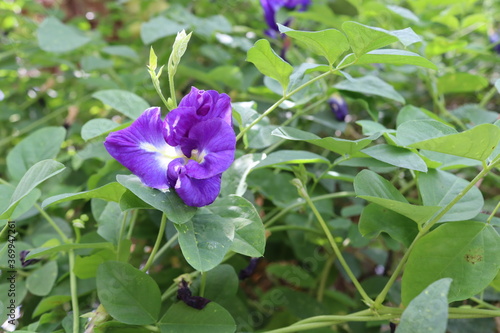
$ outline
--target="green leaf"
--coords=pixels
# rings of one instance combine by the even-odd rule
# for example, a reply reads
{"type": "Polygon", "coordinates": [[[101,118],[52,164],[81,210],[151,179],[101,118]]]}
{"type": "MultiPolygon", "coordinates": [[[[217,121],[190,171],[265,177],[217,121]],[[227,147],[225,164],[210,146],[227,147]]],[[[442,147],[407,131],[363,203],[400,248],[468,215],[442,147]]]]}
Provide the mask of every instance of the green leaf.
{"type": "Polygon", "coordinates": [[[53,160],[44,160],[37,163],[30,168],[21,179],[14,192],[5,211],[0,215],[0,219],[6,219],[10,218],[14,210],[21,200],[29,194],[34,188],[47,179],[52,177],[63,171],[65,169],[64,165],[53,160]]]}
{"type": "Polygon", "coordinates": [[[474,92],[483,89],[488,86],[489,82],[485,77],[479,75],[475,75],[467,73],[450,73],[438,78],[437,87],[440,94],[455,93],[461,93],[474,92]]]}
{"type": "Polygon", "coordinates": [[[352,54],[348,55],[345,59],[343,59],[342,63],[350,63],[356,60],[355,64],[360,65],[365,64],[384,63],[398,65],[412,65],[437,70],[436,65],[431,62],[418,54],[411,52],[403,50],[395,49],[382,49],[380,50],[375,50],[363,55],[356,59],[356,55],[352,54]]]}
{"type": "Polygon", "coordinates": [[[46,263],[46,264],[35,270],[29,275],[26,281],[26,285],[29,291],[33,294],[39,296],[44,296],[49,294],[53,287],[57,277],[58,268],[56,261],[50,261],[46,263]]]}
{"type": "Polygon", "coordinates": [[[342,23],[342,29],[346,34],[352,49],[358,57],[368,52],[388,45],[398,41],[399,39],[391,34],[387,31],[379,28],[371,27],[355,22],[350,21],[342,23]]]}
{"type": "Polygon", "coordinates": [[[206,307],[201,310],[198,310],[188,306],[183,302],[178,302],[169,308],[158,324],[161,333],[234,333],[236,330],[236,323],[229,313],[221,306],[214,302],[208,303],[206,307]]]}
{"type": "Polygon", "coordinates": [[[334,86],[336,89],[349,91],[378,96],[384,97],[393,100],[397,101],[401,103],[405,103],[405,99],[389,84],[377,77],[368,75],[363,77],[357,78],[348,78],[348,80],[341,81],[334,86]]]}
{"type": "Polygon", "coordinates": [[[412,333],[417,332],[440,333],[445,333],[447,325],[448,311],[448,301],[447,297],[452,279],[447,278],[443,278],[431,284],[410,302],[407,308],[404,310],[397,328],[396,333],[412,333]]]}
{"type": "MultiPolygon", "coordinates": [[[[34,189],[25,197],[21,200],[12,213],[10,217],[11,221],[16,219],[33,207],[33,206],[41,196],[41,191],[37,189],[34,189]]],[[[5,211],[8,207],[10,198],[11,198],[16,188],[10,185],[5,185],[1,184],[0,187],[0,212],[5,211]]]]}
{"type": "Polygon", "coordinates": [[[119,204],[115,202],[110,201],[106,201],[98,199],[92,199],[91,204],[93,216],[98,223],[98,227],[97,232],[101,237],[110,242],[116,245],[120,242],[120,231],[124,217],[125,216],[121,209],[119,204]]]}
{"type": "Polygon", "coordinates": [[[272,135],[280,137],[289,140],[304,141],[329,150],[342,155],[351,155],[369,145],[373,140],[377,139],[380,135],[373,135],[369,137],[357,140],[349,140],[331,137],[324,138],[320,138],[314,134],[290,127],[280,127],[273,131],[272,135]]]}
{"type": "Polygon", "coordinates": [[[378,236],[381,232],[385,232],[392,238],[402,243],[408,248],[418,233],[418,229],[411,219],[401,215],[381,206],[374,204],[369,204],[362,211],[358,225],[359,231],[363,237],[374,238],[378,236]]]}
{"type": "Polygon", "coordinates": [[[300,287],[305,288],[311,288],[315,286],[316,282],[310,274],[304,269],[296,265],[288,264],[274,263],[276,264],[271,264],[266,267],[266,272],[275,278],[285,281],[289,284],[294,288],[300,287]]]}
{"type": "Polygon", "coordinates": [[[157,321],[161,305],[161,294],[158,286],[154,280],[147,274],[135,268],[131,265],[127,263],[112,261],[107,261],[99,266],[96,277],[97,289],[97,293],[100,301],[110,315],[115,319],[123,323],[134,325],[146,325],[155,323],[157,321]]]}
{"type": "Polygon", "coordinates": [[[136,51],[128,46],[124,45],[111,45],[106,47],[105,47],[101,50],[102,52],[110,55],[119,56],[130,58],[135,60],[139,58],[139,56],[136,51]]]}
{"type": "Polygon", "coordinates": [[[50,197],[44,200],[41,206],[44,208],[50,205],[70,201],[81,199],[89,199],[96,198],[104,200],[109,201],[119,202],[121,197],[126,190],[120,183],[113,182],[92,190],[75,193],[70,193],[62,194],[50,197]]]}
{"type": "Polygon", "coordinates": [[[394,5],[386,5],[387,8],[394,13],[398,15],[415,23],[419,23],[420,21],[419,17],[416,15],[410,10],[406,8],[394,5]]]}
{"type": "Polygon", "coordinates": [[[417,154],[407,149],[393,146],[385,144],[380,144],[378,145],[364,149],[361,152],[366,154],[376,159],[398,167],[414,170],[418,171],[427,172],[427,166],[423,159],[417,154]]]}
{"type": "Polygon", "coordinates": [[[218,265],[223,259],[226,253],[229,251],[235,237],[235,225],[229,222],[224,218],[214,214],[207,207],[201,207],[196,213],[190,221],[182,224],[174,224],[179,234],[179,244],[186,261],[194,268],[201,271],[208,271],[218,265]]]}
{"type": "Polygon", "coordinates": [[[83,140],[87,141],[91,139],[95,138],[108,132],[121,125],[109,119],[92,119],[87,122],[82,126],[81,133],[83,140]]]}
{"type": "Polygon", "coordinates": [[[415,143],[424,141],[452,134],[456,134],[458,132],[455,129],[442,123],[441,122],[429,119],[425,119],[421,120],[412,120],[404,122],[398,126],[396,134],[397,139],[397,143],[404,146],[409,146],[415,143]]]}
{"type": "Polygon", "coordinates": [[[223,173],[222,178],[222,184],[224,184],[221,190],[221,196],[227,196],[233,194],[240,196],[243,196],[247,189],[246,179],[248,175],[252,168],[262,161],[265,155],[263,154],[248,154],[240,157],[233,162],[230,168],[223,173]]]}
{"type": "Polygon", "coordinates": [[[137,197],[134,193],[127,189],[120,199],[120,209],[125,212],[125,211],[133,209],[154,209],[152,206],[146,203],[137,197]]]}
{"type": "Polygon", "coordinates": [[[72,243],[59,245],[51,247],[43,247],[32,250],[30,252],[26,259],[30,259],[39,258],[60,252],[64,252],[71,249],[97,249],[101,248],[108,249],[112,249],[114,248],[112,244],[108,242],[103,243],[72,243]]]}
{"type": "Polygon", "coordinates": [[[105,69],[113,67],[114,62],[113,61],[108,59],[104,59],[100,57],[94,56],[90,55],[92,56],[86,56],[82,57],[80,63],[82,68],[85,72],[89,72],[100,69],[105,69]]]}
{"type": "MultiPolygon", "coordinates": [[[[215,302],[224,302],[230,299],[235,296],[238,290],[239,286],[239,279],[236,273],[234,268],[230,265],[226,264],[222,264],[207,272],[206,275],[206,284],[204,297],[205,297],[215,302]]],[[[197,282],[201,281],[198,278],[197,282]]]]}
{"type": "Polygon", "coordinates": [[[225,219],[227,224],[233,224],[235,232],[233,242],[231,246],[231,250],[238,253],[252,257],[258,257],[263,256],[266,242],[264,226],[258,213],[254,206],[247,200],[238,196],[233,195],[217,200],[211,205],[206,208],[216,215],[225,219]]]}
{"type": "Polygon", "coordinates": [[[283,91],[286,92],[289,82],[291,73],[293,72],[293,67],[276,54],[272,49],[269,42],[266,40],[262,39],[257,41],[254,45],[248,52],[246,61],[253,63],[261,73],[278,81],[283,88],[283,91]]]}
{"type": "Polygon", "coordinates": [[[417,241],[408,259],[402,279],[402,298],[403,304],[407,304],[430,284],[442,278],[449,278],[453,279],[448,296],[449,302],[467,299],[479,293],[491,283],[497,274],[500,267],[500,237],[492,226],[481,222],[468,221],[447,223],[440,226],[417,241]]]}
{"type": "Polygon", "coordinates": [[[344,34],[338,30],[334,29],[329,29],[315,32],[301,31],[294,30],[280,24],[278,24],[280,32],[285,34],[296,40],[303,45],[305,49],[318,55],[322,56],[327,59],[329,65],[333,65],[341,55],[348,51],[350,48],[349,42],[344,34]]]}
{"type": "Polygon", "coordinates": [[[42,50],[49,52],[60,53],[65,53],[76,49],[88,43],[91,39],[83,35],[78,29],[64,24],[55,17],[49,16],[40,25],[37,31],[38,44],[42,50]]]}
{"type": "MultiPolygon", "coordinates": [[[[469,182],[448,172],[433,169],[427,173],[423,173],[418,176],[418,186],[424,205],[429,206],[438,206],[443,207],[450,203],[469,183],[469,182]]],[[[472,187],[465,195],[462,199],[455,204],[438,222],[456,221],[460,221],[474,218],[481,210],[484,204],[484,200],[480,190],[476,187],[472,187]]]]}
{"type": "Polygon", "coordinates": [[[119,183],[127,188],[143,201],[166,214],[169,220],[178,224],[187,222],[193,217],[197,210],[197,207],[191,207],[186,205],[173,190],[165,193],[161,191],[146,186],[141,182],[139,178],[133,175],[125,176],[127,175],[118,175],[116,178],[119,183]]]}
{"type": "Polygon", "coordinates": [[[447,125],[453,129],[454,129],[451,124],[443,120],[437,115],[428,110],[421,108],[416,107],[412,105],[406,105],[398,112],[396,122],[396,127],[398,127],[402,124],[407,121],[418,120],[434,120],[442,123],[443,124],[447,125]]]}
{"type": "Polygon", "coordinates": [[[270,154],[261,162],[254,167],[254,169],[278,165],[287,164],[295,164],[318,163],[330,163],[327,159],[317,154],[306,151],[294,150],[281,150],[270,154]]]}
{"type": "Polygon", "coordinates": [[[167,36],[174,35],[178,32],[188,27],[187,25],[178,23],[161,16],[153,18],[149,21],[142,24],[140,33],[143,43],[147,45],[152,43],[157,40],[167,36]]]}
{"type": "Polygon", "coordinates": [[[99,100],[105,104],[115,109],[128,117],[132,119],[137,119],[148,107],[149,109],[149,104],[141,97],[135,94],[128,91],[115,89],[105,90],[98,91],[92,94],[92,98],[93,97],[99,100]]]}
{"type": "Polygon", "coordinates": [[[354,178],[354,188],[357,196],[366,200],[384,207],[411,219],[418,224],[422,224],[428,221],[441,208],[436,206],[418,206],[409,204],[404,196],[388,181],[374,172],[369,170],[363,170],[354,178]]]}
{"type": "Polygon", "coordinates": [[[56,296],[52,296],[44,297],[36,307],[33,313],[33,317],[36,317],[42,314],[51,310],[56,307],[60,306],[66,303],[71,301],[71,296],[67,295],[54,295],[56,296]]]}
{"type": "Polygon", "coordinates": [[[92,278],[96,276],[99,265],[107,261],[116,259],[116,253],[113,251],[108,249],[106,250],[99,251],[89,256],[82,257],[80,256],[76,256],[75,261],[74,272],[76,276],[80,279],[85,279],[92,278]]]}
{"type": "Polygon", "coordinates": [[[460,133],[452,134],[422,141],[408,145],[411,147],[433,151],[458,156],[469,158],[481,161],[486,161],[486,160],[496,148],[500,141],[500,128],[492,124],[482,124],[460,133]]]}
{"type": "Polygon", "coordinates": [[[25,138],[12,149],[7,156],[7,166],[10,176],[15,180],[20,180],[29,168],[39,161],[47,159],[54,159],[57,155],[64,140],[67,131],[62,127],[45,127],[34,132],[25,138]]]}

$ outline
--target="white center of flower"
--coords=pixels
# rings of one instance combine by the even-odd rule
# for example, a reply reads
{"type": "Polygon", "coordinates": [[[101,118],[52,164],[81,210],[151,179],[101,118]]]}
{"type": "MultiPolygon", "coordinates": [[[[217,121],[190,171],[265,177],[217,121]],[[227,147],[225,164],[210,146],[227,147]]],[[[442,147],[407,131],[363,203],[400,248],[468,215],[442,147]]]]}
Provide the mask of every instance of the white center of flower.
{"type": "Polygon", "coordinates": [[[161,147],[157,147],[149,143],[143,142],[145,143],[141,143],[140,148],[147,152],[156,153],[156,158],[160,164],[166,166],[173,160],[180,157],[184,156],[181,151],[181,150],[166,144],[161,147]]]}
{"type": "Polygon", "coordinates": [[[191,159],[195,160],[196,161],[201,164],[202,163],[204,162],[204,158],[206,154],[206,152],[205,151],[199,152],[198,149],[193,149],[191,152],[191,159]]]}

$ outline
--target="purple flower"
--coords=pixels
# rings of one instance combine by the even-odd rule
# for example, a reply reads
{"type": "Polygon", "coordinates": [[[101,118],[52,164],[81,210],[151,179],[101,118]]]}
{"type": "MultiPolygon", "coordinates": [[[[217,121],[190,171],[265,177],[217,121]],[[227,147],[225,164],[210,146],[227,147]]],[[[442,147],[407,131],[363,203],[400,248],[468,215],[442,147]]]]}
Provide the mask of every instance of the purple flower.
{"type": "MultiPolygon", "coordinates": [[[[265,32],[269,37],[275,38],[279,33],[279,31],[276,20],[276,14],[280,9],[284,7],[292,10],[298,8],[299,11],[303,11],[307,9],[311,2],[311,0],[260,0],[262,7],[264,11],[264,17],[266,22],[269,27],[265,32]]],[[[290,24],[290,19],[283,23],[285,26],[290,24]]]]}
{"type": "Polygon", "coordinates": [[[338,96],[334,96],[328,100],[331,110],[335,117],[338,121],[344,121],[346,117],[349,113],[348,107],[345,101],[342,97],[338,96]]]}
{"type": "Polygon", "coordinates": [[[110,134],[106,139],[104,144],[110,155],[140,178],[145,185],[164,191],[173,188],[185,203],[190,206],[201,207],[211,204],[217,197],[220,191],[222,173],[229,168],[234,159],[236,141],[232,123],[230,97],[212,90],[205,91],[192,87],[191,92],[180,101],[178,108],[172,110],[162,121],[159,107],[149,108],[127,128],[110,134]]]}
{"type": "Polygon", "coordinates": [[[491,32],[489,35],[489,40],[491,44],[495,44],[495,47],[494,45],[493,49],[496,53],[500,54],[500,35],[496,32],[491,32]]]}

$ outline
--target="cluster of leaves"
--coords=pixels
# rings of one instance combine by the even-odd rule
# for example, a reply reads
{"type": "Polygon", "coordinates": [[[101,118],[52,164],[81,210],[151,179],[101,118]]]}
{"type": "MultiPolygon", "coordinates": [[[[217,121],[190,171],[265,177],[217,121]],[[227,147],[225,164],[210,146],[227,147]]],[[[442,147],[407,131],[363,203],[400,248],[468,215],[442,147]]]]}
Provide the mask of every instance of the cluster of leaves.
{"type": "Polygon", "coordinates": [[[14,296],[9,296],[10,282],[0,281],[0,323],[8,318],[11,299],[21,308],[15,327],[8,322],[3,327],[20,332],[319,332],[381,332],[398,323],[397,333],[425,330],[444,332],[495,331],[494,316],[500,316],[500,240],[498,229],[500,147],[498,56],[488,41],[488,34],[500,20],[498,3],[486,2],[478,9],[478,1],[411,0],[389,5],[382,1],[314,0],[306,12],[278,11],[277,17],[293,17],[292,27],[279,26],[282,36],[274,40],[266,38],[259,1],[168,1],[82,2],[82,8],[64,2],[19,0],[1,2],[2,47],[0,57],[2,112],[0,116],[0,270],[16,272],[14,296]],[[174,192],[163,193],[147,187],[110,157],[101,143],[109,132],[126,127],[148,107],[169,103],[157,94],[169,90],[181,97],[193,86],[227,92],[231,96],[238,143],[237,159],[223,177],[221,195],[212,205],[197,209],[185,205],[174,192]],[[175,89],[156,69],[169,62],[174,38],[180,30],[193,31],[187,51],[175,64],[175,89]],[[334,94],[341,94],[351,109],[346,122],[335,120],[326,101],[334,94]],[[191,294],[210,300],[203,308],[176,296],[188,281],[191,294]],[[9,254],[29,250],[26,261],[9,266],[9,254]],[[16,241],[7,233],[15,220],[16,241]],[[157,54],[148,58],[150,44],[157,54]],[[286,59],[276,55],[286,48],[286,59]]]}

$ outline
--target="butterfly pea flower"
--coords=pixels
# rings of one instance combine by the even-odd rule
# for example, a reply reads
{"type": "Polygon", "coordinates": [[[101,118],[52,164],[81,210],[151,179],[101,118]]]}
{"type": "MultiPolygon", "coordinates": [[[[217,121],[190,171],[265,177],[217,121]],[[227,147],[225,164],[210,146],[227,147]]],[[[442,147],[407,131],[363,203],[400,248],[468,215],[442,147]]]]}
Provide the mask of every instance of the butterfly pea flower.
{"type": "MultiPolygon", "coordinates": [[[[311,0],[260,0],[264,13],[264,17],[266,22],[269,27],[265,32],[269,37],[276,38],[279,33],[279,31],[276,20],[276,13],[283,7],[294,10],[294,9],[298,9],[298,11],[305,11],[310,4],[311,4],[311,0]]],[[[288,19],[282,24],[286,26],[290,24],[291,20],[292,19],[288,19]]]]}
{"type": "Polygon", "coordinates": [[[332,97],[328,100],[328,103],[331,110],[335,117],[338,121],[344,121],[349,112],[347,104],[344,99],[340,96],[337,95],[332,97]]]}
{"type": "Polygon", "coordinates": [[[500,54],[500,35],[498,32],[492,31],[489,34],[489,40],[491,44],[494,44],[493,50],[497,53],[500,54]]]}
{"type": "Polygon", "coordinates": [[[104,143],[110,155],[140,178],[144,185],[164,191],[173,189],[187,205],[197,207],[209,205],[215,200],[220,192],[222,173],[227,170],[234,160],[236,140],[232,124],[230,96],[211,90],[205,91],[192,87],[191,92],[181,100],[178,107],[172,111],[162,120],[160,108],[153,107],[146,110],[127,128],[109,134],[104,143]]]}

